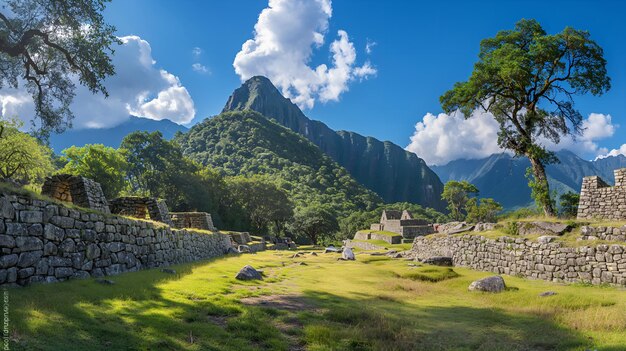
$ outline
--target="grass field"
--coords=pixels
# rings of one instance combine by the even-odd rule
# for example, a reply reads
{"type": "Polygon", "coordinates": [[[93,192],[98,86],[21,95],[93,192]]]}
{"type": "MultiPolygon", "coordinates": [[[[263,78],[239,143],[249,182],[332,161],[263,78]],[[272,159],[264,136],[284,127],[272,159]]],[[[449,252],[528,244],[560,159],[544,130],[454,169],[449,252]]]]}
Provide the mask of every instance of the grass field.
{"type": "Polygon", "coordinates": [[[156,269],[110,277],[115,285],[102,285],[90,279],[8,290],[11,350],[587,350],[626,350],[626,289],[555,284],[504,276],[509,289],[499,294],[468,292],[467,288],[471,281],[491,274],[459,268],[431,267],[412,267],[410,262],[360,253],[355,262],[337,261],[338,254],[305,255],[292,260],[293,252],[266,252],[174,266],[177,275],[166,274],[156,269]],[[265,279],[260,282],[239,282],[232,277],[245,263],[264,270],[265,279]],[[556,296],[538,297],[540,293],[548,290],[558,292],[556,296]]]}

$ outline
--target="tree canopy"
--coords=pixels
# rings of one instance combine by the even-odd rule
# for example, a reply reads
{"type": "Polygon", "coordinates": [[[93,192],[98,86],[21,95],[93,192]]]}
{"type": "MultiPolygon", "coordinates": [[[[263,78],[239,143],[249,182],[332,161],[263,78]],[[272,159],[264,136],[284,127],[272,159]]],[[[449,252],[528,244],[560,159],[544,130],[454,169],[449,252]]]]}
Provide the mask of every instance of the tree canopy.
{"type": "Polygon", "coordinates": [[[44,178],[52,172],[53,168],[51,160],[51,152],[49,148],[43,145],[35,138],[25,133],[18,131],[21,124],[19,121],[0,119],[0,178],[4,180],[13,180],[23,184],[30,184],[39,185],[43,182],[44,178]]]}
{"type": "Polygon", "coordinates": [[[288,226],[290,231],[297,236],[303,235],[309,239],[312,244],[319,244],[324,239],[332,238],[334,233],[339,229],[338,222],[331,209],[327,206],[319,204],[310,204],[312,205],[298,209],[295,213],[292,220],[288,226]]]}
{"type": "Polygon", "coordinates": [[[558,34],[547,34],[537,21],[524,19],[517,23],[514,30],[499,31],[495,37],[482,40],[480,47],[479,58],[468,81],[456,83],[453,88],[442,95],[440,99],[443,109],[449,113],[459,109],[468,119],[477,108],[491,113],[500,126],[498,137],[498,146],[514,151],[516,155],[524,155],[530,159],[533,178],[530,183],[534,198],[547,215],[554,215],[554,207],[550,194],[544,165],[557,161],[553,153],[546,150],[539,140],[543,139],[558,143],[563,136],[580,134],[582,124],[582,115],[574,106],[574,96],[589,93],[599,96],[611,88],[602,48],[590,38],[589,32],[568,27],[558,34]]]}
{"type": "Polygon", "coordinates": [[[466,181],[448,181],[444,186],[444,190],[441,197],[448,202],[448,208],[450,211],[450,216],[451,218],[459,221],[464,219],[467,213],[468,208],[467,207],[471,197],[478,194],[478,188],[472,184],[466,181]]]}
{"type": "Polygon", "coordinates": [[[102,80],[115,73],[110,57],[113,53],[112,45],[118,41],[114,34],[115,28],[105,23],[102,13],[108,0],[7,0],[0,6],[0,88],[7,86],[15,88],[24,85],[33,98],[38,123],[32,122],[40,136],[46,137],[50,131],[61,132],[70,125],[73,115],[70,106],[75,94],[74,76],[92,92],[108,95],[102,80]]]}

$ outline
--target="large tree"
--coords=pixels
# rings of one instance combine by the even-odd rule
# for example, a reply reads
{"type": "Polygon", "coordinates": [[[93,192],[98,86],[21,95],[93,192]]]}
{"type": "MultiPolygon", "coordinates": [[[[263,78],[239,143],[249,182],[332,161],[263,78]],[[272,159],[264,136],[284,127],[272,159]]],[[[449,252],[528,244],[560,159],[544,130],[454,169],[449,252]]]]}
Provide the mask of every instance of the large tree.
{"type": "Polygon", "coordinates": [[[22,184],[29,184],[40,185],[48,174],[53,171],[53,167],[51,159],[51,152],[49,148],[43,145],[36,139],[28,134],[18,131],[22,124],[18,121],[0,119],[0,180],[12,180],[22,184]]]}
{"type": "Polygon", "coordinates": [[[99,144],[88,144],[82,147],[73,146],[62,151],[63,155],[62,162],[66,162],[64,167],[58,172],[79,175],[92,179],[100,183],[106,197],[110,199],[117,197],[122,190],[127,187],[127,183],[126,176],[128,168],[128,164],[124,153],[116,149],[99,144]]]}
{"type": "MultiPolygon", "coordinates": [[[[6,0],[0,7],[0,88],[7,86],[17,88],[23,84],[34,99],[37,122],[32,122],[40,136],[46,137],[50,131],[61,132],[70,125],[73,115],[69,107],[74,97],[75,85],[72,77],[77,77],[79,82],[94,93],[100,92],[107,95],[103,82],[104,78],[115,73],[110,57],[113,52],[111,46],[119,41],[114,35],[115,28],[105,23],[102,14],[107,0],[6,0]]],[[[30,118],[36,116],[22,116],[30,118]]]]}
{"type": "Polygon", "coordinates": [[[546,164],[558,161],[553,153],[546,150],[540,141],[547,140],[558,143],[563,136],[581,134],[582,116],[574,107],[574,96],[589,93],[599,96],[611,88],[602,48],[591,39],[589,32],[566,27],[562,32],[553,35],[547,34],[537,21],[523,19],[517,23],[514,30],[499,31],[494,38],[484,39],[480,45],[479,59],[468,81],[456,83],[452,89],[441,96],[440,100],[444,110],[449,113],[459,109],[468,119],[477,108],[491,113],[499,124],[498,143],[500,147],[511,150],[517,155],[528,157],[531,163],[532,178],[529,184],[536,202],[542,207],[545,215],[555,215],[554,205],[550,195],[545,169],[546,164]]]}
{"type": "Polygon", "coordinates": [[[463,220],[468,212],[468,204],[470,204],[471,196],[477,195],[479,191],[476,186],[466,181],[449,181],[444,185],[444,189],[442,193],[442,199],[448,202],[448,208],[450,211],[450,217],[455,220],[459,221],[463,220]]]}
{"type": "Polygon", "coordinates": [[[306,236],[314,245],[319,244],[324,239],[333,239],[333,234],[339,230],[339,225],[331,209],[327,206],[315,203],[303,208],[298,209],[295,213],[293,219],[288,226],[290,230],[297,236],[302,235],[306,236]]]}

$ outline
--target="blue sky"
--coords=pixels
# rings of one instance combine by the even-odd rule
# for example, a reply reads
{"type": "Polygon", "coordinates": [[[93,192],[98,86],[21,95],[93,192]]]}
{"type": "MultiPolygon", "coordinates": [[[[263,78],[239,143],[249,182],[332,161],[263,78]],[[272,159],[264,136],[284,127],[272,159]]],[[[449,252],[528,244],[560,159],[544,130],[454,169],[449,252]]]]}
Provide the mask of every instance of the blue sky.
{"type": "MultiPolygon", "coordinates": [[[[346,129],[392,141],[417,153],[429,163],[442,163],[458,157],[481,157],[498,150],[492,140],[495,126],[483,116],[470,123],[440,115],[439,97],[456,82],[467,79],[476,60],[480,40],[495,35],[498,30],[511,29],[520,18],[536,18],[549,33],[555,33],[567,26],[588,30],[604,50],[612,83],[612,90],[600,97],[586,96],[578,97],[577,106],[586,118],[591,113],[599,114],[587,122],[594,132],[577,142],[567,141],[562,145],[589,159],[625,145],[626,117],[626,23],[623,19],[626,9],[625,1],[411,1],[331,0],[293,0],[298,11],[286,16],[277,12],[267,17],[273,23],[263,25],[267,30],[299,36],[303,28],[291,29],[290,24],[320,20],[324,22],[318,29],[324,37],[322,46],[310,45],[310,61],[293,69],[291,77],[300,78],[298,69],[309,75],[321,63],[333,68],[332,43],[353,46],[356,59],[347,67],[348,77],[340,84],[331,83],[332,73],[323,75],[328,81],[315,86],[329,96],[323,100],[320,93],[311,97],[314,107],[303,110],[310,118],[321,120],[335,130],[346,129]],[[315,3],[331,5],[333,14],[324,17],[330,8],[313,9],[315,3]],[[346,32],[347,40],[340,41],[339,29],[346,32]],[[366,52],[367,42],[372,44],[370,53],[366,52]]],[[[183,97],[178,106],[179,121],[189,125],[220,112],[231,92],[241,84],[241,77],[235,71],[233,63],[244,42],[255,38],[255,25],[262,10],[268,8],[268,0],[197,1],[113,0],[105,11],[105,19],[116,27],[119,37],[128,37],[125,42],[139,52],[146,47],[155,62],[145,76],[132,74],[137,68],[121,67],[122,72],[131,72],[131,76],[118,78],[111,86],[120,86],[133,80],[151,82],[146,100],[164,92],[163,99],[183,97]],[[201,54],[194,54],[194,48],[201,48],[201,54]]],[[[265,66],[280,66],[290,61],[284,57],[252,58],[239,66],[248,74],[267,71],[265,66]]],[[[137,113],[158,119],[164,117],[157,101],[134,108],[137,113]]],[[[77,106],[77,127],[102,127],[105,117],[82,123],[78,116],[95,110],[77,106]]],[[[132,52],[124,48],[119,50],[119,65],[132,61],[132,52]]],[[[100,103],[112,109],[113,102],[124,105],[123,98],[100,103]]],[[[274,7],[283,6],[283,0],[272,0],[274,7]]],[[[299,38],[288,38],[287,46],[299,38]]],[[[282,74],[275,70],[273,81],[282,74]]],[[[120,123],[112,118],[110,123],[120,123]]]]}

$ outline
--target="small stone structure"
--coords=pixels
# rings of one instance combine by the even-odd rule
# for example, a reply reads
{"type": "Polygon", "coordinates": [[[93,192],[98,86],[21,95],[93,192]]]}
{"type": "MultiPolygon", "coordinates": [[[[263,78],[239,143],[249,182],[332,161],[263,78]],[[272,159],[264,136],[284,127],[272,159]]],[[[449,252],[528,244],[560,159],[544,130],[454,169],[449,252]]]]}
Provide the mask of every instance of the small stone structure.
{"type": "Polygon", "coordinates": [[[375,223],[371,225],[370,229],[374,231],[384,231],[393,232],[401,235],[405,239],[412,239],[416,237],[434,233],[434,228],[427,221],[420,219],[414,219],[412,215],[409,211],[405,210],[401,212],[393,210],[384,210],[382,213],[381,218],[379,223],[375,223]]]}
{"type": "Polygon", "coordinates": [[[111,213],[100,184],[90,179],[78,176],[67,174],[58,174],[46,178],[41,190],[41,194],[57,200],[73,203],[78,206],[100,211],[106,213],[111,213]]]}
{"type": "Polygon", "coordinates": [[[170,212],[170,216],[172,223],[175,228],[192,228],[213,231],[217,230],[214,225],[212,219],[211,214],[204,212],[170,212]]]}
{"type": "Polygon", "coordinates": [[[110,201],[110,207],[111,213],[127,216],[140,219],[148,219],[164,223],[173,226],[168,209],[167,205],[164,200],[147,197],[120,197],[110,201]]]}
{"type": "Polygon", "coordinates": [[[597,219],[626,220],[626,168],[614,170],[615,186],[611,187],[598,176],[584,177],[581,190],[577,217],[580,219],[597,219]]]}
{"type": "Polygon", "coordinates": [[[429,236],[416,238],[409,254],[414,258],[423,260],[435,256],[451,256],[455,266],[463,266],[478,270],[557,282],[577,282],[590,283],[596,285],[605,283],[622,286],[626,286],[626,245],[620,244],[573,247],[564,247],[561,242],[541,243],[523,238],[502,237],[493,239],[478,235],[463,235],[429,236]]]}

